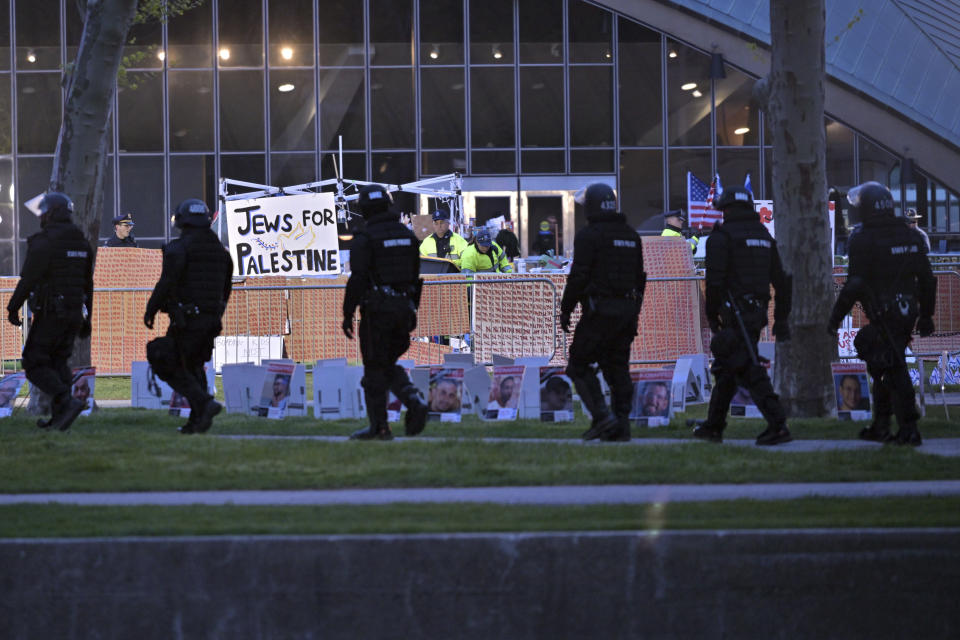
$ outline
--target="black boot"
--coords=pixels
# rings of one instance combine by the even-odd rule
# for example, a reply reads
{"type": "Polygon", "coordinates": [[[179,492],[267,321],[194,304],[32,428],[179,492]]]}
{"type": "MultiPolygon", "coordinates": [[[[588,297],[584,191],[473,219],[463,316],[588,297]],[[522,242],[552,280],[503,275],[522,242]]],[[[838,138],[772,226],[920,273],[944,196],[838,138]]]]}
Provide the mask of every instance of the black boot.
{"type": "Polygon", "coordinates": [[[770,446],[784,443],[792,441],[792,437],[785,423],[776,426],[771,425],[756,438],[756,446],[770,446]]]}
{"type": "Polygon", "coordinates": [[[67,392],[64,397],[62,396],[54,400],[53,405],[53,414],[49,424],[50,428],[57,429],[61,431],[65,431],[69,429],[75,419],[78,417],[85,407],[85,403],[78,399],[74,398],[67,392]]]}
{"type": "Polygon", "coordinates": [[[609,412],[602,416],[596,416],[592,419],[590,428],[582,434],[581,438],[585,441],[601,438],[606,431],[616,428],[617,424],[617,419],[609,412]]]}
{"type": "MultiPolygon", "coordinates": [[[[203,404],[201,409],[197,410],[197,417],[192,426],[194,433],[203,433],[209,430],[212,425],[213,418],[222,411],[222,406],[212,398],[211,398],[203,404]]],[[[194,411],[191,411],[191,420],[193,419],[194,411]]],[[[188,421],[188,425],[191,423],[188,421]]]]}
{"type": "Polygon", "coordinates": [[[722,433],[726,425],[724,424],[717,426],[712,425],[705,421],[698,423],[691,434],[695,437],[710,442],[721,443],[723,439],[722,433]]]}
{"type": "Polygon", "coordinates": [[[916,424],[916,422],[907,422],[901,426],[896,434],[886,441],[887,443],[903,446],[918,446],[922,445],[922,439],[916,424]]]}
{"type": "Polygon", "coordinates": [[[428,407],[416,386],[409,382],[401,368],[401,372],[406,383],[401,382],[397,388],[392,389],[394,393],[407,409],[405,417],[405,436],[416,436],[424,430],[428,414],[428,407]]]}
{"type": "Polygon", "coordinates": [[[631,429],[630,422],[628,417],[618,417],[614,419],[614,424],[608,428],[600,435],[600,440],[608,442],[626,442],[631,440],[631,429]]]}
{"type": "Polygon", "coordinates": [[[859,438],[863,440],[884,443],[891,439],[892,435],[890,431],[890,416],[885,416],[881,417],[877,416],[870,425],[871,426],[862,429],[859,433],[859,438]]]}
{"type": "Polygon", "coordinates": [[[385,423],[378,425],[372,424],[351,434],[349,439],[354,440],[382,440],[386,441],[394,439],[389,426],[385,423]]]}

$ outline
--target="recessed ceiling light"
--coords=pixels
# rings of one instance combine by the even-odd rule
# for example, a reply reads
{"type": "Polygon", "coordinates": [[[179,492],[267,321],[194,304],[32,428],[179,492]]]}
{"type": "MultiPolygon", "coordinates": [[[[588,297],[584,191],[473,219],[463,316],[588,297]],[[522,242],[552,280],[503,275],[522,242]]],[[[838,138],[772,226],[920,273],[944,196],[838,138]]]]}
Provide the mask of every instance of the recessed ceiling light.
{"type": "Polygon", "coordinates": [[[677,57],[678,55],[676,51],[672,50],[668,52],[668,57],[672,59],[677,57]]]}
{"type": "Polygon", "coordinates": [[[749,132],[750,131],[749,127],[742,127],[735,129],[734,132],[737,135],[743,135],[749,132]]]}
{"type": "Polygon", "coordinates": [[[696,98],[702,97],[703,94],[698,90],[694,90],[692,93],[692,96],[696,98]]]}
{"type": "Polygon", "coordinates": [[[694,89],[697,87],[697,83],[689,82],[691,83],[686,83],[681,86],[681,90],[688,91],[694,89]]]}
{"type": "Polygon", "coordinates": [[[293,91],[295,89],[295,85],[288,83],[278,85],[277,90],[280,92],[285,93],[293,91]]]}
{"type": "Polygon", "coordinates": [[[230,49],[228,48],[221,48],[219,52],[219,57],[223,60],[229,60],[230,56],[230,49]]]}
{"type": "Polygon", "coordinates": [[[283,59],[287,60],[291,60],[293,56],[293,48],[286,46],[281,48],[280,52],[283,59]]]}

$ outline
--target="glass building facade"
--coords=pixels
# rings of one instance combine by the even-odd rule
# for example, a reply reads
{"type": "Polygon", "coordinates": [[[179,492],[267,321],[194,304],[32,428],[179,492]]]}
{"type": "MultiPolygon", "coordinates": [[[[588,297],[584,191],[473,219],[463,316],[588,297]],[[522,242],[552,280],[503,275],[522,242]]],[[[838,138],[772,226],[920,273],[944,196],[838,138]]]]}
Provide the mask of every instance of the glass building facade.
{"type": "MultiPolygon", "coordinates": [[[[719,69],[709,53],[593,3],[577,0],[211,0],[166,24],[135,25],[110,123],[101,236],[112,235],[111,217],[131,211],[140,247],[158,247],[171,236],[169,213],[181,199],[198,196],[214,206],[221,177],[282,187],[334,177],[333,156],[342,143],[344,178],[399,183],[457,171],[463,175],[469,215],[479,220],[498,214],[517,220],[521,237],[540,220],[557,214],[569,248],[580,215],[551,209],[570,205],[572,189],[599,178],[617,186],[625,216],[636,228],[659,231],[663,209],[687,207],[687,171],[707,182],[718,173],[723,184],[741,184],[749,173],[756,198],[771,198],[771,146],[763,115],[749,103],[754,78],[727,64],[719,69]]],[[[73,0],[9,0],[9,12],[0,12],[0,274],[16,274],[23,256],[25,238],[38,229],[36,218],[21,205],[47,187],[62,113],[62,71],[76,55],[83,24],[73,0]]],[[[932,235],[960,233],[960,199],[917,170],[901,190],[900,157],[872,142],[868,134],[827,117],[827,183],[844,188],[872,178],[891,185],[902,202],[928,214],[922,222],[932,235]]],[[[399,207],[415,213],[424,203],[401,193],[399,207]]]]}

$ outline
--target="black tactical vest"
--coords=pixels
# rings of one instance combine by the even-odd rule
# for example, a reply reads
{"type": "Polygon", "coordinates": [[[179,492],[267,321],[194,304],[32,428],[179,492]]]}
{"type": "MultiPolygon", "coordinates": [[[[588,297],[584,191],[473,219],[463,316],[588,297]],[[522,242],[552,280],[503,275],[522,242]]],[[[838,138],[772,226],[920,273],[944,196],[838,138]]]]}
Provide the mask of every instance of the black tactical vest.
{"type": "Polygon", "coordinates": [[[587,295],[620,297],[631,293],[640,286],[637,277],[638,246],[642,240],[625,222],[621,215],[594,221],[585,229],[594,245],[594,254],[596,258],[596,267],[592,272],[593,277],[586,290],[587,295]]]}
{"type": "Polygon", "coordinates": [[[728,208],[724,223],[713,231],[726,235],[728,254],[726,288],[737,299],[749,294],[760,301],[769,301],[771,270],[776,243],[754,212],[750,211],[742,217],[731,216],[728,208]]]}
{"type": "Polygon", "coordinates": [[[50,267],[44,277],[44,283],[50,295],[60,297],[65,311],[79,311],[84,302],[87,278],[93,258],[92,250],[81,230],[70,222],[53,222],[48,224],[42,232],[46,235],[50,244],[51,254],[50,267]]]}
{"type": "Polygon", "coordinates": [[[416,284],[419,278],[418,260],[419,252],[419,243],[414,233],[398,221],[395,215],[381,215],[371,219],[363,233],[368,236],[371,255],[370,270],[371,284],[375,286],[384,285],[403,287],[416,284]]]}
{"type": "Polygon", "coordinates": [[[885,217],[868,220],[851,234],[849,243],[850,275],[861,276],[881,304],[889,303],[898,293],[916,297],[918,293],[916,277],[918,265],[926,264],[926,248],[923,239],[900,218],[885,217]]]}
{"type": "Polygon", "coordinates": [[[188,228],[184,229],[179,239],[173,241],[169,244],[181,243],[186,253],[186,267],[177,285],[177,293],[178,301],[185,304],[191,303],[197,305],[201,312],[218,314],[222,311],[224,283],[232,271],[232,263],[229,255],[214,232],[207,228],[188,228]]]}

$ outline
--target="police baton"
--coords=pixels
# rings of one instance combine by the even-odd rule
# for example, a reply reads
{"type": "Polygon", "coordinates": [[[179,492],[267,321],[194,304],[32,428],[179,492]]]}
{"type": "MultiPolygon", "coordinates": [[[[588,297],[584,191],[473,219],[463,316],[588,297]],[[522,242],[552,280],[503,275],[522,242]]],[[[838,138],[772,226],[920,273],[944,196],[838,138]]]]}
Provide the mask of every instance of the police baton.
{"type": "Polygon", "coordinates": [[[736,319],[751,361],[753,365],[758,366],[759,362],[753,346],[752,341],[743,321],[740,311],[730,291],[727,291],[728,300],[727,303],[731,309],[736,319]]]}

